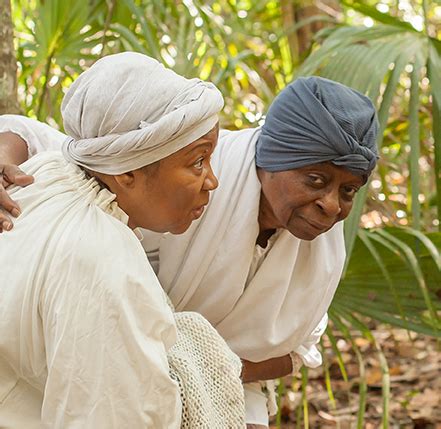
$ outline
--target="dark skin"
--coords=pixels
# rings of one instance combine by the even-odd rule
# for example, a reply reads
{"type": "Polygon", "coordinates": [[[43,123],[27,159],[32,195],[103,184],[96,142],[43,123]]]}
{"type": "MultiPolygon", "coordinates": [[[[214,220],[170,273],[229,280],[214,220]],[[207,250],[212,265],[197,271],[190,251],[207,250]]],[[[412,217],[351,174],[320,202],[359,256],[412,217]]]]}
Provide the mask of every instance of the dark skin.
{"type": "MultiPolygon", "coordinates": [[[[366,181],[365,177],[355,175],[345,168],[336,166],[329,162],[322,163],[287,171],[271,173],[259,168],[257,172],[262,188],[258,221],[261,230],[256,242],[264,248],[272,234],[279,228],[287,229],[295,236],[304,240],[312,240],[329,229],[338,222],[346,218],[350,212],[356,192],[366,181]]],[[[290,356],[286,355],[261,362],[250,362],[243,359],[242,381],[247,382],[275,379],[289,374],[293,371],[290,356]]],[[[27,159],[27,148],[24,141],[3,146],[4,135],[0,134],[0,160],[7,160],[9,164],[18,164],[27,159]],[[10,154],[13,147],[17,147],[14,154],[10,154]]],[[[6,171],[7,183],[14,183],[18,180],[23,181],[33,181],[30,177],[23,174],[18,168],[11,165],[3,165],[3,171],[6,171]]],[[[2,195],[0,187],[0,205],[10,212],[10,207],[17,207],[10,199],[5,191],[2,195]]],[[[114,193],[119,183],[112,183],[113,179],[96,174],[98,178],[105,183],[114,193]]],[[[0,222],[8,221],[4,211],[0,216],[0,222]]],[[[176,234],[182,227],[186,229],[186,225],[177,225],[176,234]]],[[[124,196],[120,191],[120,198],[122,204],[124,196]]]]}
{"type": "Polygon", "coordinates": [[[336,223],[343,220],[349,215],[353,202],[356,193],[365,182],[365,177],[355,175],[345,168],[336,166],[330,162],[324,162],[292,170],[271,173],[259,168],[257,170],[258,176],[262,186],[259,219],[260,233],[258,239],[259,244],[265,246],[268,239],[276,229],[282,228],[290,231],[295,237],[309,241],[332,228],[336,223]]]}
{"type": "Polygon", "coordinates": [[[201,216],[209,200],[209,192],[217,188],[218,182],[211,169],[210,160],[211,155],[216,145],[218,134],[218,126],[188,146],[150,166],[119,175],[110,175],[94,172],[88,172],[100,180],[112,193],[116,194],[118,204],[129,217],[129,225],[132,229],[139,227],[158,232],[170,232],[174,234],[180,234],[186,231],[193,221],[201,216]]]}

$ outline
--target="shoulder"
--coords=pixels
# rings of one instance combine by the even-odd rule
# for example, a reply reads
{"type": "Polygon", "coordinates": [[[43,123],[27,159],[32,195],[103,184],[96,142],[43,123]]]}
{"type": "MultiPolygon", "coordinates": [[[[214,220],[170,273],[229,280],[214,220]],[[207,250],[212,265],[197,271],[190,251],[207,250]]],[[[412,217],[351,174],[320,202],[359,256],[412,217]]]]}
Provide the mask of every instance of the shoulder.
{"type": "Polygon", "coordinates": [[[219,136],[219,140],[218,145],[215,150],[215,152],[219,152],[236,153],[252,151],[254,152],[255,143],[257,139],[260,134],[260,127],[256,128],[253,128],[235,131],[221,130],[219,136]]]}
{"type": "Polygon", "coordinates": [[[234,131],[230,130],[221,129],[219,133],[219,144],[223,144],[234,141],[247,141],[253,139],[256,135],[260,134],[261,127],[254,127],[256,128],[251,128],[239,130],[234,131]]]}
{"type": "Polygon", "coordinates": [[[47,152],[42,152],[30,158],[19,166],[21,169],[28,174],[45,177],[54,176],[61,178],[66,177],[66,174],[75,174],[83,177],[85,175],[78,166],[68,163],[61,153],[58,151],[45,151],[47,152]]]}
{"type": "Polygon", "coordinates": [[[20,136],[26,143],[28,147],[29,155],[32,156],[41,151],[50,150],[60,150],[62,143],[66,137],[66,135],[44,123],[38,121],[24,116],[7,114],[8,115],[0,115],[0,132],[12,132],[20,136]]]}
{"type": "Polygon", "coordinates": [[[81,265],[85,268],[95,272],[103,270],[117,277],[131,276],[148,279],[152,274],[147,258],[140,242],[131,229],[126,225],[94,204],[88,204],[78,210],[77,214],[82,216],[73,216],[59,244],[65,248],[69,247],[72,251],[73,262],[81,265]]]}
{"type": "Polygon", "coordinates": [[[219,141],[213,155],[213,166],[217,175],[224,169],[229,171],[235,169],[234,165],[240,170],[247,169],[252,165],[254,165],[255,153],[255,144],[260,132],[260,127],[256,128],[253,128],[235,131],[221,130],[219,137],[219,141]]]}

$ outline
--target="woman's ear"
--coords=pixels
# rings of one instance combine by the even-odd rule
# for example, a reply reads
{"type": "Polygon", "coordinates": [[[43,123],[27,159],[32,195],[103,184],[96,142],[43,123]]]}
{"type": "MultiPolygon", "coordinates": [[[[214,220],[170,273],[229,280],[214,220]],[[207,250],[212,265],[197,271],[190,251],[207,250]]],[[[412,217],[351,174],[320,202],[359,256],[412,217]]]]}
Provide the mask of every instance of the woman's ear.
{"type": "Polygon", "coordinates": [[[137,178],[135,177],[136,175],[134,171],[129,172],[118,175],[113,176],[114,179],[118,186],[122,188],[127,188],[131,189],[135,186],[135,182],[137,178]]]}

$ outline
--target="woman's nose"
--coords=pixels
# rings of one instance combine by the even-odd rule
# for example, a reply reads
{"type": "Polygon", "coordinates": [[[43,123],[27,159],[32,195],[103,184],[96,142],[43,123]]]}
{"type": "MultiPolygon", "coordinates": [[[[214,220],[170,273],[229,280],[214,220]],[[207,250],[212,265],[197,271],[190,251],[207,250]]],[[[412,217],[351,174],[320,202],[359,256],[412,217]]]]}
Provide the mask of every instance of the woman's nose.
{"type": "Polygon", "coordinates": [[[206,177],[204,183],[204,190],[211,191],[217,188],[219,183],[217,178],[214,173],[211,167],[212,166],[209,166],[206,177]]]}
{"type": "Polygon", "coordinates": [[[342,209],[340,204],[340,200],[338,190],[336,191],[331,191],[327,193],[322,197],[316,201],[317,205],[326,216],[331,217],[336,217],[341,213],[342,209]]]}

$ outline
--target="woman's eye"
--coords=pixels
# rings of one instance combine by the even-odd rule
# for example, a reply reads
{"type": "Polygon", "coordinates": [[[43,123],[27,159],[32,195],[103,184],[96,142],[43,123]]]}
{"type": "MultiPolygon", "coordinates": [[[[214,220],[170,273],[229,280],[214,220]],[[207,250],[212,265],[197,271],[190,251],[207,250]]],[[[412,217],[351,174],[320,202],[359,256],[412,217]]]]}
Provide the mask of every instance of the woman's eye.
{"type": "Polygon", "coordinates": [[[202,169],[203,167],[203,165],[204,157],[202,157],[198,159],[193,165],[198,169],[202,169]]]}
{"type": "Polygon", "coordinates": [[[324,179],[320,176],[314,175],[309,175],[309,179],[312,184],[315,185],[323,185],[325,183],[324,179]]]}
{"type": "Polygon", "coordinates": [[[349,186],[347,187],[345,187],[344,190],[346,196],[352,199],[355,195],[359,189],[355,187],[349,186]]]}

